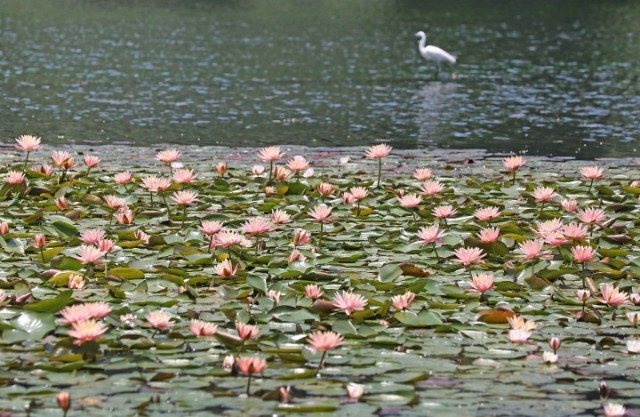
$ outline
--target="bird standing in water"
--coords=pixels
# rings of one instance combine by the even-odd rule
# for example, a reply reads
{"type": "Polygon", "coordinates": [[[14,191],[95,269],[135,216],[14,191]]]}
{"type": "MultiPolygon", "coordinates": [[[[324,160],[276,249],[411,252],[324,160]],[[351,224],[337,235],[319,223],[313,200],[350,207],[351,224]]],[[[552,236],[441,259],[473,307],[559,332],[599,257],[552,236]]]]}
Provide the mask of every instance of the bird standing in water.
{"type": "Polygon", "coordinates": [[[451,65],[456,64],[456,57],[453,56],[439,47],[431,45],[426,45],[427,35],[423,31],[419,31],[414,35],[419,38],[418,48],[420,54],[425,60],[434,62],[436,65],[436,79],[437,79],[441,64],[444,63],[451,65]]]}

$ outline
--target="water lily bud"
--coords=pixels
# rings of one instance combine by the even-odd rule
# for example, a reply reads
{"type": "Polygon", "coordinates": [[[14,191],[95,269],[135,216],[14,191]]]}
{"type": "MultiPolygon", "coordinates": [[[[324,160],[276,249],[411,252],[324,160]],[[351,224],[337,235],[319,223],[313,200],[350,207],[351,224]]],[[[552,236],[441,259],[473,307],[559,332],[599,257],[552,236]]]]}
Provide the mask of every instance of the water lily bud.
{"type": "Polygon", "coordinates": [[[552,337],[549,341],[549,345],[553,351],[554,354],[558,352],[557,351],[559,348],[561,344],[561,340],[557,337],[552,337]]]}
{"type": "Polygon", "coordinates": [[[64,412],[66,416],[66,412],[70,409],[71,405],[70,393],[68,392],[59,392],[56,397],[58,405],[64,412]]]}
{"type": "Polygon", "coordinates": [[[600,400],[603,401],[609,398],[609,390],[608,385],[606,381],[602,381],[599,385],[600,400]]]}

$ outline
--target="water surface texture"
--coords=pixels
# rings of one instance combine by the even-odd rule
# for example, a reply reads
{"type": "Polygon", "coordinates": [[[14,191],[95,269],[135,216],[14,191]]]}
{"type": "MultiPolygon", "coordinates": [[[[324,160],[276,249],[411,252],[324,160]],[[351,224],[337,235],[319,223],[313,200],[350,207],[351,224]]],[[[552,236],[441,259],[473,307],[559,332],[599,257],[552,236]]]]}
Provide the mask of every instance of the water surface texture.
{"type": "Polygon", "coordinates": [[[171,0],[159,1],[1,0],[0,23],[0,139],[6,143],[22,133],[42,135],[47,142],[158,144],[167,142],[252,146],[292,143],[315,146],[366,145],[384,140],[400,148],[450,147],[455,148],[483,148],[493,152],[525,151],[537,155],[574,155],[581,158],[635,155],[640,129],[640,38],[640,1],[475,1],[439,2],[413,1],[237,1],[171,0]],[[459,58],[458,64],[435,80],[432,67],[418,56],[415,31],[427,30],[430,43],[441,46],[459,58]]]}

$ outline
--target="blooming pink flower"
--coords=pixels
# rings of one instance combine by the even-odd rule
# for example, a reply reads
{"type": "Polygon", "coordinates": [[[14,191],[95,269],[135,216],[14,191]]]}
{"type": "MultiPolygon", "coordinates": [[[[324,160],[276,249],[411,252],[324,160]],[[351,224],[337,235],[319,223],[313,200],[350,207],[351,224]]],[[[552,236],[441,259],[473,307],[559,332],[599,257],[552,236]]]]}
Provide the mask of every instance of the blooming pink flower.
{"type": "Polygon", "coordinates": [[[319,298],[323,296],[323,291],[317,285],[313,284],[309,284],[305,286],[304,291],[306,297],[311,299],[314,300],[319,298]]]}
{"type": "Polygon", "coordinates": [[[126,206],[121,206],[116,213],[116,217],[119,224],[127,225],[132,223],[135,217],[135,213],[126,206]]]}
{"type": "Polygon", "coordinates": [[[232,262],[228,258],[219,263],[214,267],[215,273],[224,278],[227,278],[235,276],[238,270],[238,265],[233,266],[232,262]]]}
{"type": "Polygon", "coordinates": [[[161,178],[154,176],[149,176],[142,178],[142,182],[140,186],[147,189],[151,192],[159,192],[167,190],[171,185],[171,180],[165,178],[161,178]]]}
{"type": "Polygon", "coordinates": [[[150,326],[155,328],[161,331],[167,328],[173,326],[174,322],[170,320],[170,316],[166,313],[158,310],[159,311],[153,311],[148,313],[145,317],[150,326]]]}
{"type": "Polygon", "coordinates": [[[15,147],[20,150],[27,152],[31,152],[41,148],[41,138],[36,136],[28,135],[22,135],[15,139],[16,143],[15,147]]]}
{"type": "Polygon", "coordinates": [[[510,171],[514,171],[525,165],[527,161],[521,156],[517,155],[519,156],[513,156],[505,158],[502,162],[504,167],[510,171]]]}
{"type": "Polygon", "coordinates": [[[86,284],[83,277],[81,275],[75,274],[71,274],[68,278],[67,287],[71,289],[82,289],[84,288],[86,284]]]}
{"type": "Polygon", "coordinates": [[[260,235],[265,234],[274,229],[271,224],[267,219],[259,217],[255,217],[246,221],[242,226],[245,233],[252,235],[260,235]]]}
{"type": "Polygon", "coordinates": [[[228,170],[228,166],[227,162],[222,161],[215,164],[215,168],[216,172],[220,175],[224,175],[227,171],[228,170]]]}
{"type": "Polygon", "coordinates": [[[333,300],[333,304],[336,309],[344,311],[347,316],[351,315],[355,311],[359,311],[364,309],[367,304],[367,300],[361,295],[350,292],[342,291],[342,294],[336,293],[333,300]]]}
{"type": "Polygon", "coordinates": [[[222,223],[218,221],[208,221],[204,220],[206,221],[202,221],[202,225],[199,229],[203,234],[211,236],[221,231],[223,227],[222,223]]]}
{"type": "Polygon", "coordinates": [[[353,197],[357,200],[361,200],[367,197],[368,193],[367,189],[363,187],[352,187],[349,191],[353,197]]]}
{"type": "Polygon", "coordinates": [[[84,231],[80,235],[80,240],[87,245],[91,245],[96,244],[99,240],[104,239],[106,233],[104,230],[94,229],[89,229],[84,231]]]}
{"type": "Polygon", "coordinates": [[[343,203],[349,205],[357,202],[357,199],[349,192],[344,192],[342,197],[343,199],[343,203]]]}
{"type": "Polygon", "coordinates": [[[178,205],[184,206],[188,206],[192,204],[198,200],[198,193],[186,190],[185,190],[175,192],[170,198],[178,205]]]}
{"type": "Polygon", "coordinates": [[[626,415],[626,410],[624,406],[624,405],[617,403],[607,403],[603,405],[603,410],[605,417],[622,417],[626,415]]]}
{"type": "Polygon", "coordinates": [[[344,337],[336,332],[328,331],[324,332],[316,331],[318,332],[311,333],[308,337],[308,341],[311,346],[316,350],[322,352],[332,349],[334,349],[342,345],[344,341],[344,337]]]}
{"type": "Polygon", "coordinates": [[[23,173],[18,171],[10,171],[5,175],[5,179],[6,183],[13,185],[17,185],[23,183],[25,179],[25,177],[23,173]]]}
{"type": "Polygon", "coordinates": [[[561,208],[566,211],[569,212],[575,212],[577,209],[577,201],[572,199],[563,199],[561,202],[561,208]]]}
{"type": "Polygon", "coordinates": [[[312,221],[322,223],[331,223],[331,214],[332,208],[325,205],[318,205],[313,208],[309,213],[310,217],[312,217],[312,221]]]}
{"type": "Polygon", "coordinates": [[[290,222],[291,218],[291,217],[286,211],[279,209],[271,211],[270,216],[269,216],[271,220],[274,224],[286,224],[290,222]]]}
{"type": "Polygon", "coordinates": [[[99,157],[91,155],[85,155],[83,160],[85,165],[89,168],[92,168],[98,165],[101,161],[99,157]]]}
{"type": "Polygon", "coordinates": [[[597,252],[590,246],[582,246],[578,245],[571,248],[571,254],[577,263],[587,262],[593,259],[597,252]]]}
{"type": "Polygon", "coordinates": [[[471,287],[470,291],[476,292],[483,293],[490,291],[493,287],[494,281],[494,276],[489,273],[482,273],[480,274],[473,274],[473,278],[467,281],[471,287]]]}
{"type": "Polygon", "coordinates": [[[75,339],[74,344],[80,345],[86,342],[96,340],[109,329],[102,323],[98,322],[95,320],[86,320],[72,323],[72,330],[68,331],[69,336],[73,337],[75,339]]]}
{"type": "Polygon", "coordinates": [[[508,322],[511,328],[518,330],[518,329],[530,331],[531,332],[537,328],[537,324],[533,321],[527,320],[522,316],[517,315],[507,318],[508,322]]]}
{"type": "Polygon", "coordinates": [[[39,166],[34,170],[48,177],[52,175],[54,170],[52,169],[54,168],[47,164],[44,164],[39,166]]]}
{"type": "Polygon", "coordinates": [[[628,293],[619,290],[619,288],[615,287],[611,284],[602,284],[600,287],[602,298],[595,297],[600,301],[608,305],[609,307],[627,304],[629,300],[628,293]]]}
{"type": "Polygon", "coordinates": [[[580,173],[583,178],[592,180],[599,179],[603,178],[603,174],[604,172],[603,168],[596,166],[586,166],[588,167],[583,167],[580,169],[580,173]]]}
{"type": "Polygon", "coordinates": [[[39,233],[34,236],[34,247],[41,249],[45,248],[47,246],[46,237],[43,233],[39,233]]]}
{"type": "Polygon", "coordinates": [[[279,147],[275,146],[266,147],[261,149],[258,153],[259,158],[263,160],[263,162],[269,162],[276,161],[282,158],[286,154],[283,152],[281,152],[279,147]]]}
{"type": "Polygon", "coordinates": [[[81,321],[85,321],[91,319],[100,319],[106,317],[112,310],[110,306],[103,302],[93,302],[95,303],[75,304],[77,305],[68,306],[61,310],[60,313],[63,317],[60,323],[73,323],[81,321]]]}
{"type": "Polygon", "coordinates": [[[493,242],[497,240],[500,234],[500,230],[497,226],[492,228],[485,228],[479,231],[478,236],[478,237],[482,242],[487,243],[493,242]]]}
{"type": "Polygon", "coordinates": [[[500,214],[498,207],[490,206],[491,207],[487,207],[480,209],[479,209],[474,212],[474,216],[480,221],[489,221],[498,217],[500,214]]]}
{"type": "Polygon", "coordinates": [[[264,166],[260,165],[256,165],[252,166],[252,171],[253,175],[258,176],[262,175],[263,174],[265,169],[264,166]]]}
{"type": "Polygon", "coordinates": [[[564,235],[560,232],[550,232],[542,236],[543,240],[548,244],[556,247],[560,247],[568,242],[564,235]]]}
{"type": "Polygon", "coordinates": [[[304,229],[299,229],[301,228],[294,230],[293,242],[294,246],[301,246],[306,244],[310,242],[311,238],[311,233],[304,229]]]}
{"type": "Polygon", "coordinates": [[[303,171],[309,168],[309,164],[303,156],[298,155],[293,157],[293,159],[288,161],[287,163],[287,167],[292,171],[297,172],[303,171]]]}
{"type": "Polygon", "coordinates": [[[133,180],[132,175],[129,171],[123,171],[125,172],[121,172],[114,175],[114,182],[117,184],[125,184],[130,182],[133,180]]]}
{"type": "Polygon", "coordinates": [[[297,248],[294,248],[291,253],[288,259],[288,263],[290,264],[294,262],[302,262],[306,261],[307,257],[296,249],[297,248]]]}
{"type": "Polygon", "coordinates": [[[236,322],[235,326],[239,336],[242,340],[253,339],[256,337],[260,330],[257,326],[236,322]]]}
{"type": "Polygon", "coordinates": [[[240,371],[247,375],[251,375],[263,372],[267,367],[266,360],[261,358],[253,357],[239,357],[236,361],[236,365],[240,371]]]}
{"type": "Polygon", "coordinates": [[[433,209],[433,215],[440,219],[445,219],[450,217],[456,214],[457,210],[452,207],[454,206],[448,205],[441,205],[443,206],[438,206],[433,209]]]}
{"type": "Polygon", "coordinates": [[[134,239],[136,240],[143,241],[148,244],[149,242],[150,236],[142,230],[137,230],[134,234],[134,239]]]}
{"type": "Polygon", "coordinates": [[[600,224],[607,218],[603,210],[596,208],[586,208],[578,212],[578,219],[584,223],[589,224],[600,224]]]}
{"type": "Polygon", "coordinates": [[[101,250],[94,246],[88,245],[81,245],[80,252],[79,256],[75,257],[76,259],[80,260],[82,264],[90,264],[97,265],[102,263],[103,261],[99,259],[105,254],[101,250]]]}
{"type": "Polygon", "coordinates": [[[97,243],[97,245],[98,249],[106,254],[111,252],[115,246],[115,242],[111,239],[100,239],[97,243]]]}
{"type": "Polygon", "coordinates": [[[442,244],[442,239],[446,234],[445,232],[440,230],[438,225],[431,226],[426,226],[421,229],[417,234],[418,238],[420,238],[423,246],[425,246],[435,242],[437,244],[442,244]]]}
{"type": "Polygon", "coordinates": [[[420,193],[424,195],[431,196],[437,195],[445,189],[444,185],[437,181],[427,181],[422,184],[420,189],[420,193]]]}
{"type": "Polygon", "coordinates": [[[197,176],[192,169],[176,169],[173,175],[173,181],[177,183],[181,183],[184,184],[193,182],[197,177],[197,176]]]}
{"type": "Polygon", "coordinates": [[[69,161],[73,161],[73,158],[71,154],[65,151],[54,151],[51,156],[52,162],[53,160],[54,165],[59,166],[65,166],[69,165],[69,161]]]}
{"type": "Polygon", "coordinates": [[[317,189],[318,193],[324,196],[328,196],[332,194],[333,190],[333,185],[327,182],[322,182],[316,186],[316,191],[317,189]]]}
{"type": "Polygon", "coordinates": [[[67,210],[69,206],[67,200],[63,195],[55,200],[54,204],[58,210],[62,211],[67,210]]]}
{"type": "Polygon", "coordinates": [[[528,240],[519,244],[519,249],[522,253],[522,257],[527,260],[531,260],[539,257],[547,253],[542,253],[542,249],[544,242],[540,240],[528,240]]]}
{"type": "Polygon", "coordinates": [[[346,386],[348,396],[350,400],[355,401],[359,401],[359,400],[364,394],[364,386],[360,384],[350,383],[346,386]]]}
{"type": "Polygon", "coordinates": [[[431,178],[432,176],[432,170],[428,168],[418,168],[413,174],[414,178],[415,178],[419,181],[425,181],[431,178]]]}
{"type": "Polygon", "coordinates": [[[458,259],[455,261],[467,266],[474,264],[478,264],[483,263],[482,258],[486,256],[481,248],[474,247],[468,248],[460,248],[453,252],[458,259]]]}
{"type": "Polygon", "coordinates": [[[538,187],[533,191],[532,195],[536,201],[541,202],[548,202],[553,200],[553,199],[556,195],[554,190],[550,187],[538,187]]]}
{"type": "Polygon", "coordinates": [[[401,197],[398,196],[396,197],[403,208],[405,208],[409,209],[417,207],[422,201],[422,197],[417,195],[418,194],[408,194],[401,197]]]}
{"type": "Polygon", "coordinates": [[[244,242],[243,236],[238,233],[234,231],[227,230],[223,230],[214,235],[214,238],[212,242],[212,246],[215,247],[227,248],[235,245],[239,245],[244,242]]]}
{"type": "Polygon", "coordinates": [[[391,298],[392,304],[396,310],[401,311],[406,309],[410,307],[415,298],[415,293],[408,291],[403,294],[394,296],[391,298]]]}
{"type": "Polygon", "coordinates": [[[523,344],[527,342],[532,333],[529,331],[522,329],[511,329],[508,333],[508,338],[510,342],[517,344],[523,344]]]}
{"type": "Polygon", "coordinates": [[[197,337],[204,336],[212,336],[217,332],[218,326],[215,324],[199,320],[192,319],[189,326],[189,330],[197,337]]]}
{"type": "Polygon", "coordinates": [[[126,205],[125,200],[119,197],[113,195],[109,195],[104,197],[105,204],[110,208],[116,210],[126,205]]]}
{"type": "Polygon", "coordinates": [[[365,150],[365,154],[368,158],[375,159],[380,159],[389,155],[393,147],[387,145],[383,143],[384,144],[375,145],[371,146],[366,152],[365,150]]]}
{"type": "Polygon", "coordinates": [[[283,166],[277,166],[273,167],[273,178],[277,181],[282,181],[286,180],[292,176],[292,172],[283,166]]]}
{"type": "Polygon", "coordinates": [[[588,230],[585,226],[575,223],[571,223],[566,225],[562,227],[562,232],[565,238],[572,240],[576,240],[585,238],[588,234],[588,230]]]}
{"type": "Polygon", "coordinates": [[[280,301],[280,297],[285,294],[284,293],[279,291],[272,290],[268,290],[266,294],[267,297],[273,300],[275,304],[279,303],[280,301]]]}
{"type": "Polygon", "coordinates": [[[179,159],[181,155],[181,152],[174,148],[164,150],[157,153],[155,157],[156,160],[166,163],[171,163],[179,159]]]}

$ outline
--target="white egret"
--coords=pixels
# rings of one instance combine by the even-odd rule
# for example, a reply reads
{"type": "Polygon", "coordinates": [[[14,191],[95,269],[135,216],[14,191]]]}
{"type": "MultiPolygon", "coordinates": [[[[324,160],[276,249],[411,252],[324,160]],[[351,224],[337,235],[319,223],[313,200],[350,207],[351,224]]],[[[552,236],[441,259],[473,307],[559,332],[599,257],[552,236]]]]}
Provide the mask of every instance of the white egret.
{"type": "Polygon", "coordinates": [[[420,55],[426,60],[434,62],[436,65],[436,79],[440,69],[440,64],[445,63],[451,65],[456,64],[456,57],[453,56],[439,47],[431,45],[426,45],[427,35],[423,31],[419,31],[414,35],[419,38],[418,46],[420,55]]]}

